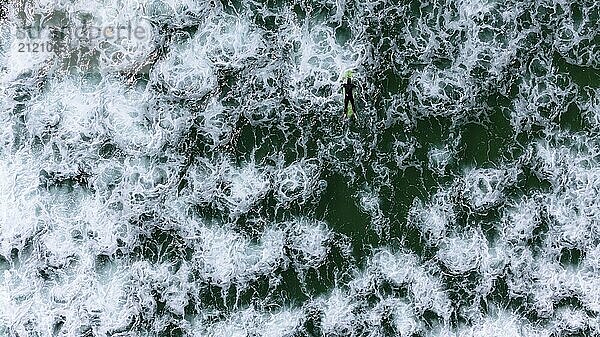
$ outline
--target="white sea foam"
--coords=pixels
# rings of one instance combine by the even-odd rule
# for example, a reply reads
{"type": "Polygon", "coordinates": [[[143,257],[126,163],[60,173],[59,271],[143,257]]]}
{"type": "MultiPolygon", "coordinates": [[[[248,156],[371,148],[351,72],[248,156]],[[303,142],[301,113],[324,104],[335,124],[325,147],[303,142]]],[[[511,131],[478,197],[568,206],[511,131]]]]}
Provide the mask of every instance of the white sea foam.
{"type": "Polygon", "coordinates": [[[445,171],[446,166],[451,162],[452,155],[452,151],[446,147],[442,148],[434,148],[432,147],[428,153],[428,166],[430,169],[438,174],[443,175],[445,171]]]}
{"type": "Polygon", "coordinates": [[[465,173],[465,184],[463,193],[470,206],[477,210],[483,211],[503,201],[504,197],[503,190],[516,180],[517,170],[513,168],[509,169],[472,169],[465,173]]]}
{"type": "Polygon", "coordinates": [[[420,200],[415,199],[409,213],[408,221],[420,229],[421,234],[428,244],[433,245],[437,245],[441,239],[445,236],[449,228],[453,226],[456,220],[456,215],[454,212],[451,198],[451,194],[447,191],[442,190],[435,194],[432,198],[429,204],[424,205],[420,200]]]}
{"type": "Polygon", "coordinates": [[[268,312],[260,311],[252,308],[248,308],[235,313],[225,321],[222,321],[209,327],[206,332],[200,332],[200,329],[194,331],[194,336],[224,336],[229,337],[254,335],[268,337],[266,336],[283,337],[299,331],[303,316],[302,312],[295,310],[284,309],[279,311],[268,312]]]}
{"type": "Polygon", "coordinates": [[[487,248],[487,244],[482,234],[476,231],[472,231],[455,235],[449,235],[440,242],[440,248],[437,254],[437,258],[447,267],[450,272],[459,274],[467,272],[473,269],[478,269],[481,261],[481,256],[487,248]]]}
{"type": "Polygon", "coordinates": [[[283,252],[284,242],[285,237],[283,232],[275,230],[265,232],[258,246],[252,244],[246,239],[234,232],[216,228],[202,228],[199,234],[198,253],[193,258],[194,264],[198,266],[197,272],[201,278],[212,284],[225,288],[225,289],[234,283],[242,288],[248,285],[249,281],[263,274],[267,274],[287,262],[283,252]]]}
{"type": "Polygon", "coordinates": [[[291,255],[296,268],[298,268],[300,271],[311,268],[315,269],[322,265],[328,254],[330,249],[330,245],[329,241],[333,239],[331,230],[327,228],[326,224],[321,222],[316,222],[301,218],[293,222],[287,223],[288,239],[288,246],[291,250],[291,255]]]}
{"type": "Polygon", "coordinates": [[[275,178],[278,183],[277,190],[277,198],[282,204],[286,205],[292,202],[303,204],[311,198],[314,194],[319,192],[326,186],[326,182],[318,179],[319,177],[320,168],[317,161],[311,160],[303,160],[298,162],[295,162],[277,172],[275,178]]]}
{"type": "Polygon", "coordinates": [[[503,237],[508,241],[513,241],[520,242],[528,240],[533,237],[534,230],[541,225],[542,217],[541,211],[542,209],[541,200],[537,200],[533,198],[526,198],[515,203],[511,210],[506,210],[506,216],[503,220],[503,237]]]}
{"type": "Polygon", "coordinates": [[[352,298],[338,289],[334,289],[332,293],[328,297],[316,302],[323,311],[323,317],[321,320],[321,324],[322,332],[326,335],[335,336],[354,335],[356,320],[353,310],[357,304],[352,299],[352,298]]]}
{"type": "Polygon", "coordinates": [[[234,217],[246,212],[271,189],[270,170],[264,170],[259,168],[254,164],[249,164],[240,168],[235,167],[227,160],[223,158],[220,162],[214,163],[207,159],[200,159],[197,165],[192,165],[188,171],[188,177],[191,181],[192,185],[189,190],[186,190],[184,197],[190,198],[190,202],[202,205],[216,204],[219,208],[229,210],[230,215],[234,217]]]}
{"type": "Polygon", "coordinates": [[[387,250],[381,250],[374,255],[371,265],[376,276],[392,282],[395,286],[408,288],[411,295],[411,299],[415,312],[421,314],[426,310],[430,310],[444,319],[448,319],[450,314],[450,302],[444,289],[444,286],[440,279],[428,271],[424,266],[420,265],[417,257],[412,254],[402,252],[394,254],[387,250]]]}

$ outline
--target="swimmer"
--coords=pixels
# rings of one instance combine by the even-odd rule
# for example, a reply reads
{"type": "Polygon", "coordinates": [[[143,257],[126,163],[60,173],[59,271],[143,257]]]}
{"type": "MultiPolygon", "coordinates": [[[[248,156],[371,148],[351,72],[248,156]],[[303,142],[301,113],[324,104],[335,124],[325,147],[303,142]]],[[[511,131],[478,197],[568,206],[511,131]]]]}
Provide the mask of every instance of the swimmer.
{"type": "Polygon", "coordinates": [[[345,113],[347,117],[351,117],[356,111],[353,95],[353,90],[356,86],[352,83],[351,77],[347,77],[347,79],[346,83],[342,85],[344,89],[344,113],[345,113]],[[351,108],[349,110],[349,104],[351,104],[351,108]]]}

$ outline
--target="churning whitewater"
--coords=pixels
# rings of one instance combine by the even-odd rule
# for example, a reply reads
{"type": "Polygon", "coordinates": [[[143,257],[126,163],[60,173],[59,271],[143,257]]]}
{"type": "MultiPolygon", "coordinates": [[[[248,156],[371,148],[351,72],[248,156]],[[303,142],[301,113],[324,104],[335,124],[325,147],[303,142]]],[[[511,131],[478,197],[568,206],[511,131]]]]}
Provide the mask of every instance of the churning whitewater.
{"type": "Polygon", "coordinates": [[[412,0],[287,0],[10,0],[0,6],[0,336],[291,336],[423,336],[600,336],[600,2],[591,0],[412,0]],[[344,113],[342,83],[348,70],[354,74],[356,111],[350,119],[344,113]]]}

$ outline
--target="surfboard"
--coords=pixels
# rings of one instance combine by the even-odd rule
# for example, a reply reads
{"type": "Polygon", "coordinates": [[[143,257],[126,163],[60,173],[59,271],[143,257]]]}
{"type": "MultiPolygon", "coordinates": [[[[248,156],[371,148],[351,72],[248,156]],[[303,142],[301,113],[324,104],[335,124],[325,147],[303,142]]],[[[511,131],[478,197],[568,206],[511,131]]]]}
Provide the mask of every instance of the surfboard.
{"type": "Polygon", "coordinates": [[[346,115],[349,118],[351,118],[354,114],[353,110],[350,104],[348,107],[348,109],[346,115]]]}

